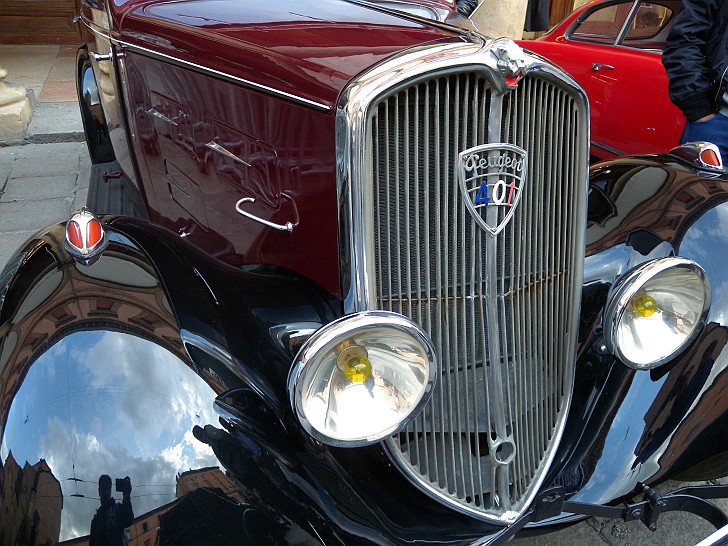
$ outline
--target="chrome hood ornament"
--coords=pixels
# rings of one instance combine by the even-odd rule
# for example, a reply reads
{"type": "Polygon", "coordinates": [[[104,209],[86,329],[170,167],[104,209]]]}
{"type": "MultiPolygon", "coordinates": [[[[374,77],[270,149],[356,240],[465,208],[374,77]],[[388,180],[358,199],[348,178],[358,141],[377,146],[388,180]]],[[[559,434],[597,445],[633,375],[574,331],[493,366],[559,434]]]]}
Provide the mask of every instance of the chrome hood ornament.
{"type": "Polygon", "coordinates": [[[516,88],[519,82],[526,73],[526,57],[524,52],[520,47],[510,40],[503,39],[495,42],[491,50],[491,54],[495,57],[496,65],[502,76],[507,91],[516,88]]]}
{"type": "Polygon", "coordinates": [[[460,188],[467,208],[478,224],[492,236],[496,236],[510,221],[521,198],[526,181],[527,165],[527,152],[522,148],[511,144],[495,143],[473,147],[459,153],[458,159],[460,188]]]}

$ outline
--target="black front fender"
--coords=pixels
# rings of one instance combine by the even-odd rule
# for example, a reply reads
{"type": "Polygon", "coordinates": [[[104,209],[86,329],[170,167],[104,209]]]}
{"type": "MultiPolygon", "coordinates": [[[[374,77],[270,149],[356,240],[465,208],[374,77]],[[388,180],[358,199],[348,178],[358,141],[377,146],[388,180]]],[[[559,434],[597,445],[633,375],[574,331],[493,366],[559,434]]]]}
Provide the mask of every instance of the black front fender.
{"type": "MultiPolygon", "coordinates": [[[[0,288],[0,437],[1,543],[51,543],[84,536],[93,542],[91,523],[100,507],[99,476],[130,477],[132,489],[129,499],[136,518],[128,531],[143,542],[146,535],[164,545],[183,533],[190,541],[207,544],[274,544],[293,532],[303,543],[311,537],[278,513],[276,507],[254,508],[249,504],[253,484],[266,483],[253,463],[242,456],[244,436],[224,429],[236,409],[236,431],[245,430],[263,444],[279,450],[277,461],[285,460],[293,448],[282,440],[287,407],[282,388],[292,357],[280,334],[289,321],[313,324],[332,319],[332,309],[313,286],[279,272],[242,272],[226,266],[197,264],[199,257],[195,249],[145,222],[110,220],[109,247],[91,267],[79,264],[64,250],[64,225],[53,226],[27,243],[10,262],[0,288]],[[286,315],[286,304],[295,310],[286,315]]],[[[127,494],[112,492],[119,504],[127,494]]]]}
{"type": "Polygon", "coordinates": [[[728,406],[725,395],[728,386],[728,243],[723,226],[728,225],[728,177],[698,172],[667,156],[647,156],[606,162],[592,168],[589,227],[587,231],[587,248],[580,357],[577,367],[573,401],[564,438],[547,483],[564,486],[573,501],[601,505],[629,499],[639,492],[642,483],[652,486],[671,478],[708,479],[728,475],[728,406]],[[607,352],[602,332],[601,313],[613,282],[633,267],[645,261],[672,255],[692,259],[703,267],[712,285],[711,309],[702,333],[669,364],[650,371],[630,369],[607,352]]]}

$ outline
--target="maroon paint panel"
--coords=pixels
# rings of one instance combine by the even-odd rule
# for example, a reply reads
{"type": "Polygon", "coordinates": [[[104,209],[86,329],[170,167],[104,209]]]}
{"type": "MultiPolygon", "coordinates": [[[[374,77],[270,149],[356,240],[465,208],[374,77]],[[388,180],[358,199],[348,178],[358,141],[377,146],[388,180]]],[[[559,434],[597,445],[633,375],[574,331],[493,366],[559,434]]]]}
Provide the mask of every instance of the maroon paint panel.
{"type": "Polygon", "coordinates": [[[452,34],[391,13],[343,0],[298,1],[234,0],[172,2],[119,0],[113,5],[115,32],[125,50],[130,115],[135,129],[135,152],[152,220],[175,231],[219,259],[234,265],[261,263],[282,266],[306,276],[337,297],[341,295],[338,242],[338,211],[335,164],[335,108],[341,91],[357,75],[393,54],[452,34]],[[292,233],[278,230],[238,213],[236,203],[247,214],[278,225],[294,224],[292,233]],[[240,158],[242,162],[211,149],[217,144],[240,158]],[[126,44],[146,48],[162,56],[131,50],[126,44]],[[234,83],[227,75],[252,83],[234,83]]]}
{"type": "Polygon", "coordinates": [[[121,21],[120,36],[122,40],[294,95],[331,107],[335,106],[340,91],[353,77],[374,64],[401,50],[452,35],[443,30],[429,27],[418,22],[342,0],[301,1],[297,0],[246,0],[221,0],[214,2],[193,0],[184,2],[148,2],[131,9],[125,4],[125,15],[121,21]]]}
{"type": "Polygon", "coordinates": [[[334,295],[340,296],[334,121],[333,114],[308,108],[205,75],[128,51],[125,58],[136,138],[133,143],[142,173],[142,178],[152,220],[178,232],[213,256],[233,265],[264,263],[288,268],[312,280],[334,295]],[[295,224],[292,233],[277,230],[240,215],[234,206],[242,198],[254,198],[255,202],[245,204],[244,210],[269,222],[295,224]],[[245,165],[209,148],[208,143],[219,144],[251,165],[245,165]]]}

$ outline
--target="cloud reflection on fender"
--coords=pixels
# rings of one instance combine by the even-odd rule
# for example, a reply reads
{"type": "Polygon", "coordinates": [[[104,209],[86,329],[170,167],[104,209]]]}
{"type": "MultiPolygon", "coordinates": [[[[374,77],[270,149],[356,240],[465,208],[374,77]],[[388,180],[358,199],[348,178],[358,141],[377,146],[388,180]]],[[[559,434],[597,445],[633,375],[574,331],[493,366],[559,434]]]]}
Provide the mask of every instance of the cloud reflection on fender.
{"type": "MultiPolygon", "coordinates": [[[[216,421],[212,406],[215,394],[187,365],[162,347],[138,337],[113,331],[80,331],[72,334],[55,344],[32,365],[12,403],[0,450],[0,457],[6,462],[10,453],[21,468],[26,462],[32,466],[44,458],[61,487],[63,498],[61,520],[60,541],[88,534],[90,523],[99,504],[97,479],[103,474],[119,477],[130,476],[134,485],[132,499],[135,514],[143,514],[175,499],[175,479],[178,473],[193,469],[218,465],[210,447],[193,438],[193,425],[203,426],[216,421]]],[[[111,492],[120,501],[121,493],[111,492]]]]}

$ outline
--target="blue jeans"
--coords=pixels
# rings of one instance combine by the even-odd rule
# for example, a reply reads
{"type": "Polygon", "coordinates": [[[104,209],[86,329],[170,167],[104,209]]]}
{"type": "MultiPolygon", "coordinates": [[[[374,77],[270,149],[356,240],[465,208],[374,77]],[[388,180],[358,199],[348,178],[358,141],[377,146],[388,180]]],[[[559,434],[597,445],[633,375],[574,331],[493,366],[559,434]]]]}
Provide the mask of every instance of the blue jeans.
{"type": "Polygon", "coordinates": [[[699,141],[708,141],[718,146],[721,154],[724,166],[728,164],[728,116],[718,113],[715,117],[707,121],[699,122],[686,122],[686,124],[681,139],[680,143],[699,141]]]}

